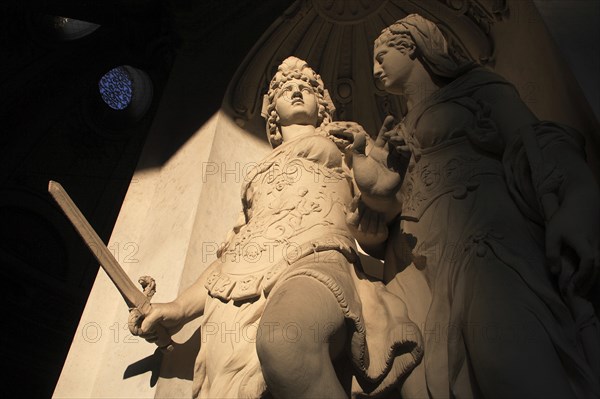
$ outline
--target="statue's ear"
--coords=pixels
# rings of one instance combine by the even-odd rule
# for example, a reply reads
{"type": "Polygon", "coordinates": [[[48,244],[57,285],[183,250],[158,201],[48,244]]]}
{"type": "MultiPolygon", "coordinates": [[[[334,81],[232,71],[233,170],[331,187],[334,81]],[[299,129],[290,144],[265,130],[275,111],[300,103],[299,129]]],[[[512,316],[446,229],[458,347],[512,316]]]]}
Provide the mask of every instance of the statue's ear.
{"type": "Polygon", "coordinates": [[[409,48],[407,48],[407,53],[411,60],[413,60],[417,58],[417,51],[418,51],[416,46],[413,42],[409,48]]]}
{"type": "Polygon", "coordinates": [[[332,117],[333,118],[336,108],[327,89],[324,89],[324,94],[323,92],[324,99],[328,105],[329,110],[332,117]]]}
{"type": "Polygon", "coordinates": [[[268,118],[267,110],[268,110],[269,103],[268,99],[268,95],[264,94],[263,99],[261,111],[261,116],[266,119],[268,118]]]}

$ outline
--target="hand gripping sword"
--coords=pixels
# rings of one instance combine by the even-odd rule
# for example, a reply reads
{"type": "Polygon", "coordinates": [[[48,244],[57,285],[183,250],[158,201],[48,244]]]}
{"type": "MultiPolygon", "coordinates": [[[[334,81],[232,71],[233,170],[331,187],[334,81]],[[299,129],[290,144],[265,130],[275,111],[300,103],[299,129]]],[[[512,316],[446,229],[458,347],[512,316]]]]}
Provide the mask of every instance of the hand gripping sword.
{"type": "MultiPolygon", "coordinates": [[[[114,284],[130,309],[135,308],[145,317],[151,309],[149,298],[140,291],[134,284],[105,245],[81,212],[64,189],[58,182],[50,181],[49,183],[48,190],[72,224],[114,284]]],[[[156,343],[162,351],[171,351],[174,347],[170,336],[162,325],[157,325],[156,332],[158,339],[156,343]]]]}

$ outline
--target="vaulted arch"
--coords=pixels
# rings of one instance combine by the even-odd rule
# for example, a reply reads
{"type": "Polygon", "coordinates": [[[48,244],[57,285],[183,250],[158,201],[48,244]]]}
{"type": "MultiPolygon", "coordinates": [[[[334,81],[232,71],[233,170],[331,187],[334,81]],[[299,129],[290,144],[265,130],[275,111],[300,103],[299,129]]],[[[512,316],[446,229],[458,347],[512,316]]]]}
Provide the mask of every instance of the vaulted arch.
{"type": "Polygon", "coordinates": [[[299,0],[292,5],[263,35],[240,66],[231,82],[224,100],[224,107],[245,129],[258,133],[264,131],[264,124],[260,116],[261,96],[266,92],[268,82],[281,61],[291,54],[305,60],[320,73],[333,98],[339,120],[353,120],[359,122],[372,134],[376,132],[386,114],[402,115],[403,106],[399,98],[387,94],[379,88],[372,76],[372,50],[374,40],[384,28],[411,13],[418,13],[438,23],[448,39],[451,51],[459,58],[474,60],[484,64],[494,64],[494,41],[490,33],[492,25],[503,18],[509,11],[506,1],[448,0],[299,0]]]}

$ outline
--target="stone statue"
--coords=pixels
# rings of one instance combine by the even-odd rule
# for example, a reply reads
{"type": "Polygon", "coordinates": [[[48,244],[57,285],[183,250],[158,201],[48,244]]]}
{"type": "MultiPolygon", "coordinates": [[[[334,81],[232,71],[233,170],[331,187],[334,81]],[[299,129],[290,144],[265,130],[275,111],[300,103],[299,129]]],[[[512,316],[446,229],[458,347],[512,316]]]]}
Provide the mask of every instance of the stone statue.
{"type": "Polygon", "coordinates": [[[193,318],[203,316],[201,327],[202,339],[194,376],[193,397],[228,397],[259,398],[269,393],[278,398],[343,398],[353,394],[364,398],[389,393],[422,359],[421,337],[417,327],[408,319],[404,302],[388,291],[382,283],[371,281],[362,274],[353,237],[346,223],[347,211],[352,205],[354,190],[351,174],[337,145],[345,143],[331,133],[348,132],[365,135],[357,124],[332,122],[333,105],[320,77],[303,61],[291,56],[282,63],[270,84],[264,107],[269,140],[275,150],[254,168],[242,188],[243,212],[219,253],[219,257],[192,286],[171,303],[154,304],[145,317],[136,312],[131,312],[130,323],[131,332],[155,343],[159,324],[172,334],[193,318]]]}
{"type": "Polygon", "coordinates": [[[374,74],[388,93],[405,96],[408,111],[399,123],[388,117],[371,153],[351,150],[355,181],[361,192],[362,214],[354,217],[355,230],[363,232],[366,251],[385,259],[387,287],[406,296],[409,316],[421,328],[424,340],[424,360],[406,383],[419,384],[412,390],[434,398],[463,397],[585,398],[600,397],[600,346],[599,323],[589,298],[599,292],[597,273],[600,266],[600,196],[597,185],[585,162],[580,134],[566,126],[538,120],[521,100],[514,86],[495,73],[474,64],[460,64],[448,52],[446,40],[434,23],[414,13],[384,29],[374,44],[374,74]],[[378,228],[358,228],[370,224],[378,228]]]}

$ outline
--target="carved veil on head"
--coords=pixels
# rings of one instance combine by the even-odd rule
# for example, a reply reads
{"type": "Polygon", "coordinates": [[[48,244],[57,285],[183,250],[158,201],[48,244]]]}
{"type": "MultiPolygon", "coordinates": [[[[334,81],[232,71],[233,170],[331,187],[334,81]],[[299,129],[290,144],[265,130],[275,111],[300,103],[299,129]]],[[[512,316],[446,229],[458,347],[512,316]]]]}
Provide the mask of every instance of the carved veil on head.
{"type": "Polygon", "coordinates": [[[440,77],[447,78],[455,78],[464,72],[466,68],[472,67],[472,64],[464,65],[457,63],[455,59],[449,54],[447,41],[440,30],[435,23],[417,14],[411,14],[397,21],[393,24],[383,30],[380,35],[375,41],[374,46],[376,47],[384,45],[402,50],[415,47],[417,51],[417,56],[432,73],[440,77]]]}
{"type": "Polygon", "coordinates": [[[308,66],[307,62],[291,55],[282,62],[270,83],[268,93],[264,96],[261,114],[267,121],[266,126],[269,141],[272,147],[274,148],[280,145],[283,139],[279,127],[279,116],[275,109],[276,99],[283,84],[292,79],[300,79],[310,84],[316,94],[318,106],[318,119],[317,126],[331,122],[332,120],[335,107],[328,92],[325,88],[321,76],[308,66]]]}

